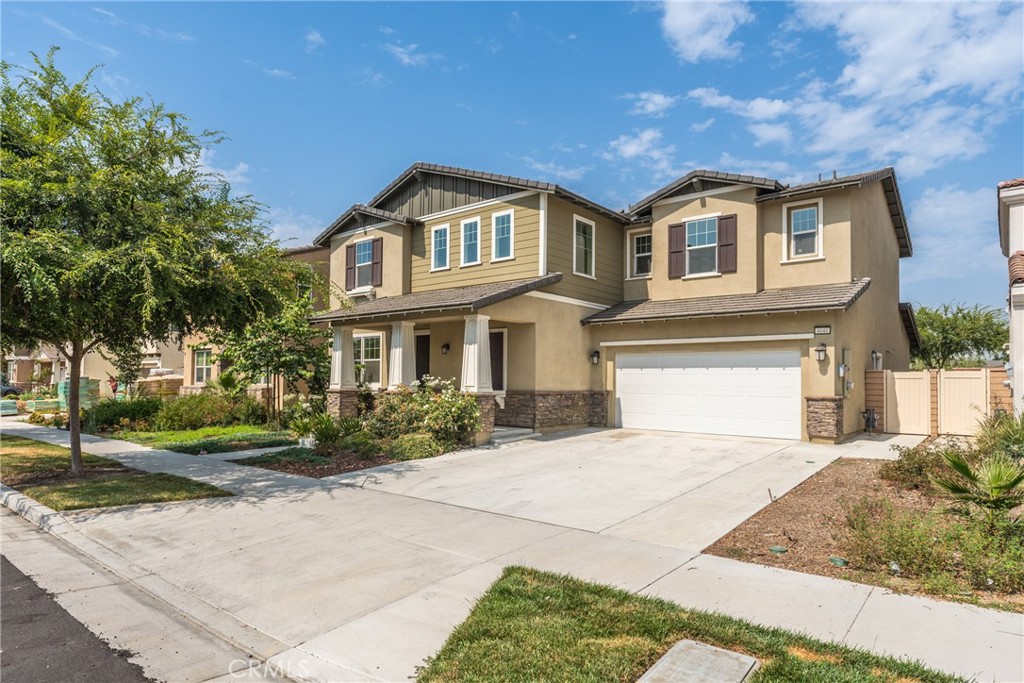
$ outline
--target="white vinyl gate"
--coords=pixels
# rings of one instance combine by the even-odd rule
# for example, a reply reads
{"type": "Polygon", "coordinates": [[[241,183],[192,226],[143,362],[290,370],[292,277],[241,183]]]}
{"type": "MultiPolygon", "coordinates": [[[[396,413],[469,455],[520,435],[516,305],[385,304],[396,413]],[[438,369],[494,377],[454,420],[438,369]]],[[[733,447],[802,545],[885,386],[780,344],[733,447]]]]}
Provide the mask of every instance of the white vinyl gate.
{"type": "Polygon", "coordinates": [[[616,356],[615,394],[616,424],[620,427],[714,434],[799,439],[801,435],[801,380],[800,353],[795,350],[766,350],[753,352],[703,352],[621,353],[616,356]]]}

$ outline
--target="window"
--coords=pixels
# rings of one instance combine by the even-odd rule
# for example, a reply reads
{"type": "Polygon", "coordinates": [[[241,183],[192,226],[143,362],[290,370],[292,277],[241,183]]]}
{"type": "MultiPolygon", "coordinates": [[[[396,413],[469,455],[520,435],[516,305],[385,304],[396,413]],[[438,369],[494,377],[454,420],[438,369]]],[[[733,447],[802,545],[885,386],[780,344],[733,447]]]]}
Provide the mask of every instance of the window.
{"type": "Polygon", "coordinates": [[[475,265],[480,263],[480,219],[478,218],[468,219],[461,222],[462,232],[462,254],[460,267],[466,266],[475,265]]]}
{"type": "Polygon", "coordinates": [[[381,335],[362,335],[353,337],[353,347],[354,361],[356,368],[356,378],[358,382],[363,382],[372,386],[379,386],[381,374],[381,335]]]}
{"type": "Polygon", "coordinates": [[[499,261],[514,258],[513,242],[514,238],[513,211],[509,210],[504,212],[492,214],[492,250],[491,261],[499,261]]]}
{"type": "Polygon", "coordinates": [[[784,244],[784,261],[822,257],[821,230],[822,201],[820,199],[810,204],[789,204],[784,206],[785,235],[784,244]]]}
{"type": "Polygon", "coordinates": [[[210,349],[198,349],[194,351],[194,384],[204,384],[211,379],[212,369],[212,353],[210,349]]]}
{"type": "Polygon", "coordinates": [[[574,216],[574,252],[573,273],[593,278],[595,274],[595,224],[591,221],[578,216],[574,216]]]}
{"type": "Polygon", "coordinates": [[[17,361],[8,361],[6,367],[7,381],[11,383],[15,382],[17,379],[17,361]]]}
{"type": "Polygon", "coordinates": [[[643,233],[634,235],[631,240],[632,244],[632,256],[631,277],[642,277],[650,275],[652,263],[652,233],[643,233]]]}
{"type": "Polygon", "coordinates": [[[364,240],[355,244],[355,285],[357,289],[371,286],[372,280],[373,246],[372,240],[364,240]]]}
{"type": "Polygon", "coordinates": [[[715,217],[686,222],[686,275],[693,275],[717,272],[718,238],[718,221],[715,217]]]}
{"type": "Polygon", "coordinates": [[[432,231],[432,261],[431,270],[447,270],[449,267],[449,246],[448,242],[449,228],[449,224],[435,227],[432,231]]]}

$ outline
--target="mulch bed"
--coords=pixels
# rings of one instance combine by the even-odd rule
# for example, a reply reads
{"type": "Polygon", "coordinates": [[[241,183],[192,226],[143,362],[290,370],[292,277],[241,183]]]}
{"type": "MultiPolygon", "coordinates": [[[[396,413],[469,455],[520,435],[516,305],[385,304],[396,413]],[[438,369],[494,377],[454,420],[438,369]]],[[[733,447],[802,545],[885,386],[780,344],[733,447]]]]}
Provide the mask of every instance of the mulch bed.
{"type": "Polygon", "coordinates": [[[247,465],[317,479],[376,467],[391,464],[399,461],[384,455],[379,455],[368,458],[352,452],[344,452],[328,456],[331,462],[324,464],[315,464],[300,461],[258,462],[253,458],[231,461],[238,464],[247,465]]]}
{"type": "MultiPolygon", "coordinates": [[[[834,462],[759,512],[703,551],[709,554],[742,561],[824,576],[883,586],[902,593],[921,594],[935,598],[952,597],[924,593],[915,581],[852,567],[837,567],[830,562],[830,557],[843,557],[843,539],[847,528],[844,505],[858,501],[865,496],[886,498],[895,509],[912,510],[925,514],[936,506],[937,500],[920,491],[899,489],[892,483],[879,477],[878,470],[884,461],[842,458],[834,462]],[[788,552],[775,555],[768,549],[772,546],[784,546],[788,552]]],[[[985,600],[1014,606],[1018,611],[1024,605],[1024,595],[988,593],[985,600]]]]}

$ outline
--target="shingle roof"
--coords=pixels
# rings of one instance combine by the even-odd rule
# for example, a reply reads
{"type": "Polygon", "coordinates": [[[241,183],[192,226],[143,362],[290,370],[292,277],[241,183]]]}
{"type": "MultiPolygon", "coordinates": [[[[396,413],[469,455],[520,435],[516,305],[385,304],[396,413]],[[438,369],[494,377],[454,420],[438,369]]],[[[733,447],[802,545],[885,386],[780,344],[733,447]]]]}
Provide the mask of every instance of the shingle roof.
{"type": "Polygon", "coordinates": [[[780,190],[785,187],[777,180],[749,175],[726,173],[711,170],[699,169],[690,172],[678,179],[654,192],[638,202],[629,207],[628,212],[634,214],[649,207],[662,198],[674,192],[695,180],[703,179],[749,185],[767,189],[780,190]]]}
{"type": "Polygon", "coordinates": [[[886,200],[897,237],[901,257],[910,257],[913,252],[912,242],[901,197],[893,168],[887,167],[882,169],[841,177],[835,177],[810,183],[792,186],[779,191],[761,195],[754,201],[761,202],[787,198],[800,195],[855,186],[860,187],[876,181],[881,181],[886,200]]]}
{"type": "Polygon", "coordinates": [[[493,304],[560,281],[562,273],[554,273],[542,277],[412,293],[390,297],[378,298],[359,302],[350,309],[340,309],[312,317],[312,322],[337,321],[359,321],[422,312],[462,310],[474,311],[493,304]]]}
{"type": "Polygon", "coordinates": [[[1018,251],[1011,255],[1008,260],[1009,276],[1009,286],[1020,283],[1024,283],[1024,251],[1018,251]]]}
{"type": "Polygon", "coordinates": [[[688,299],[627,301],[597,313],[585,319],[583,324],[622,323],[627,322],[665,320],[772,313],[831,310],[836,309],[847,310],[870,286],[870,278],[863,278],[849,283],[822,285],[766,290],[751,294],[726,295],[688,299]]]}
{"type": "Polygon", "coordinates": [[[629,218],[620,212],[613,210],[566,189],[556,184],[506,175],[496,174],[451,166],[440,165],[423,162],[415,162],[372,199],[368,202],[371,207],[382,201],[406,182],[408,178],[418,172],[436,173],[467,178],[500,184],[527,190],[535,190],[549,192],[590,209],[613,220],[625,224],[629,222],[629,218]]]}
{"type": "Polygon", "coordinates": [[[911,351],[920,348],[920,337],[912,305],[910,303],[902,302],[898,304],[902,321],[910,343],[911,351]]]}
{"type": "Polygon", "coordinates": [[[353,216],[360,213],[383,221],[409,225],[415,225],[420,223],[416,219],[392,212],[361,204],[355,204],[343,213],[313,240],[313,246],[321,246],[327,243],[329,239],[337,229],[353,216]]]}

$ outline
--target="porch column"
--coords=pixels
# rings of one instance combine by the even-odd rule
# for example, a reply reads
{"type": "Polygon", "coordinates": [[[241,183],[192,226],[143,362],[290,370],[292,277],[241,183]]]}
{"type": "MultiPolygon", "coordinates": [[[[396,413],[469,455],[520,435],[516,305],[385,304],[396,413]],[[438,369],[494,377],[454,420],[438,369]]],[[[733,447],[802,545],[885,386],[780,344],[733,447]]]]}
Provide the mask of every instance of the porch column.
{"type": "Polygon", "coordinates": [[[388,371],[388,388],[396,388],[402,385],[410,386],[416,381],[415,370],[415,349],[414,322],[403,321],[393,323],[392,327],[388,371]]]}
{"type": "Polygon", "coordinates": [[[478,314],[465,316],[461,390],[472,393],[491,392],[492,388],[490,349],[489,338],[489,316],[478,314]]]}
{"type": "Polygon", "coordinates": [[[331,375],[331,387],[346,389],[356,389],[353,344],[353,327],[333,327],[333,341],[331,375]]]}

